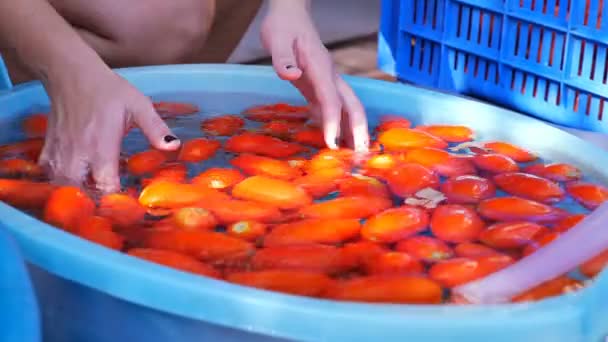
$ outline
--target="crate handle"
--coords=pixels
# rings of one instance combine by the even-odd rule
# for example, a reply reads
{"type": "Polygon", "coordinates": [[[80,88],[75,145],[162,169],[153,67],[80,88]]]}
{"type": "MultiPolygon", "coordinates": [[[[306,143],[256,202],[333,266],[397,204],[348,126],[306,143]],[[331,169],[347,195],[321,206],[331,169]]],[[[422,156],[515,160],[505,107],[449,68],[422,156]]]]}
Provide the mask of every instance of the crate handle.
{"type": "MultiPolygon", "coordinates": [[[[543,248],[512,265],[485,278],[462,285],[454,289],[455,293],[474,303],[482,303],[487,304],[508,302],[510,298],[516,295],[565,273],[604,251],[608,246],[608,234],[598,234],[608,220],[608,202],[605,202],[574,227],[564,233],[557,239],[543,248]]],[[[602,277],[608,277],[605,273],[602,277]]]]}
{"type": "Polygon", "coordinates": [[[0,93],[4,91],[7,91],[11,89],[13,85],[10,79],[7,68],[3,60],[1,54],[0,56],[0,93]]]}

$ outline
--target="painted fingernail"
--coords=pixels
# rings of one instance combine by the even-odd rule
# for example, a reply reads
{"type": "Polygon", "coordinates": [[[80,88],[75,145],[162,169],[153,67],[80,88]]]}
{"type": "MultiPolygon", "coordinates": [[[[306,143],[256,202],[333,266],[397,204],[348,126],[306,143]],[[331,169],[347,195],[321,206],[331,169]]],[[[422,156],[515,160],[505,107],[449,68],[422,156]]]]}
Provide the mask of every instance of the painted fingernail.
{"type": "Polygon", "coordinates": [[[167,143],[169,143],[173,141],[178,140],[178,138],[174,136],[170,135],[166,135],[164,138],[164,141],[167,143]]]}
{"type": "Polygon", "coordinates": [[[288,64],[290,65],[286,65],[285,67],[287,70],[291,69],[295,67],[294,65],[288,64]]]}

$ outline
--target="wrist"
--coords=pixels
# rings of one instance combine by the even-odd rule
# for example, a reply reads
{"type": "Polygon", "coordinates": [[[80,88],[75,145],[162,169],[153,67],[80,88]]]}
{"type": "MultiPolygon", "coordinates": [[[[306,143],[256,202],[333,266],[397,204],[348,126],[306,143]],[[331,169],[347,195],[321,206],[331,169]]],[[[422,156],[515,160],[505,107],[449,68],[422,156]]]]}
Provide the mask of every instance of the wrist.
{"type": "Polygon", "coordinates": [[[311,1],[309,0],[269,0],[269,13],[276,12],[283,12],[287,11],[291,12],[295,10],[301,10],[310,11],[311,1]]]}

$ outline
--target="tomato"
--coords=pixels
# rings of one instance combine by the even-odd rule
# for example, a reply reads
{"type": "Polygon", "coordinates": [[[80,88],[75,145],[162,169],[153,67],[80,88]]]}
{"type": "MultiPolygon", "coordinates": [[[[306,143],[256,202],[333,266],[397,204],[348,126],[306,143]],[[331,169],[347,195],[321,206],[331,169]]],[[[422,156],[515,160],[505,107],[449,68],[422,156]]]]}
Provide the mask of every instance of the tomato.
{"type": "Polygon", "coordinates": [[[107,194],[101,197],[97,214],[98,215],[111,221],[115,225],[122,227],[130,226],[143,221],[146,213],[145,208],[140,205],[136,199],[126,194],[118,193],[114,193],[110,194],[107,194]]]}
{"type": "Polygon", "coordinates": [[[556,208],[534,201],[517,197],[501,197],[497,198],[492,198],[481,201],[478,207],[478,211],[480,215],[488,219],[498,221],[521,221],[544,222],[552,222],[560,220],[567,216],[566,212],[560,209],[556,208]]]}
{"type": "Polygon", "coordinates": [[[406,163],[398,166],[385,174],[385,178],[391,191],[396,195],[403,198],[408,197],[425,188],[439,188],[439,179],[438,175],[429,169],[419,164],[406,163]]]}
{"type": "Polygon", "coordinates": [[[246,174],[252,176],[256,175],[270,177],[285,180],[291,180],[301,176],[302,172],[297,169],[292,167],[287,161],[251,154],[241,154],[230,161],[231,165],[241,170],[246,174]]]}
{"type": "Polygon", "coordinates": [[[301,217],[306,218],[331,219],[334,218],[353,218],[362,219],[373,215],[391,207],[393,202],[388,199],[380,197],[358,196],[351,196],[349,197],[339,197],[334,199],[305,206],[299,211],[301,217]]]}
{"type": "Polygon", "coordinates": [[[473,258],[485,256],[499,255],[503,254],[490,247],[477,243],[468,242],[464,242],[456,245],[454,248],[455,255],[459,257],[469,258],[473,258]]]}
{"type": "Polygon", "coordinates": [[[77,227],[81,220],[94,215],[96,207],[92,199],[78,187],[68,186],[64,186],[56,189],[52,192],[44,208],[44,219],[48,224],[73,232],[77,227]]]}
{"type": "Polygon", "coordinates": [[[267,225],[261,222],[256,221],[252,220],[243,220],[230,224],[227,228],[227,233],[232,236],[237,237],[249,241],[254,241],[261,237],[265,235],[267,230],[267,225]]]}
{"type": "Polygon", "coordinates": [[[372,275],[405,275],[420,274],[424,272],[424,267],[420,261],[408,253],[402,252],[391,251],[377,255],[365,262],[365,269],[367,274],[372,275]]]}
{"type": "Polygon", "coordinates": [[[276,205],[251,201],[228,199],[216,199],[199,202],[198,205],[212,212],[215,217],[219,220],[220,224],[226,225],[241,221],[253,220],[266,223],[278,221],[281,217],[281,213],[276,205]]]}
{"type": "Polygon", "coordinates": [[[202,121],[201,126],[202,131],[210,135],[217,136],[230,136],[236,134],[243,127],[245,123],[244,119],[236,115],[223,115],[220,116],[209,118],[202,121]]]}
{"type": "Polygon", "coordinates": [[[133,155],[128,159],[127,168],[130,173],[135,176],[140,176],[144,174],[151,173],[158,169],[167,159],[166,155],[162,152],[157,150],[148,150],[146,151],[140,152],[133,155]]]}
{"type": "Polygon", "coordinates": [[[600,273],[608,264],[608,249],[582,264],[579,268],[581,273],[590,278],[594,277],[600,273]]]}
{"type": "Polygon", "coordinates": [[[236,153],[252,153],[274,158],[283,158],[292,156],[299,153],[308,151],[304,147],[298,144],[286,142],[270,136],[256,133],[242,133],[242,134],[234,136],[227,140],[225,146],[225,151],[236,153]]]}
{"type": "Polygon", "coordinates": [[[288,245],[298,245],[314,243],[336,244],[350,240],[359,236],[361,225],[358,219],[306,219],[275,226],[272,230],[264,239],[264,246],[268,247],[288,245]]]}
{"type": "Polygon", "coordinates": [[[588,209],[593,210],[600,206],[604,202],[608,200],[608,188],[603,186],[586,182],[574,182],[566,185],[566,190],[568,194],[572,197],[579,203],[588,209]]]}
{"type": "Polygon", "coordinates": [[[197,138],[185,142],[182,146],[177,159],[181,161],[195,163],[204,161],[213,157],[217,152],[221,145],[220,141],[201,138],[197,138]]]}
{"type": "Polygon", "coordinates": [[[522,148],[510,143],[504,142],[500,142],[496,141],[494,142],[488,142],[483,145],[485,148],[495,153],[507,156],[516,162],[520,162],[524,163],[533,161],[537,159],[537,156],[530,152],[522,148]]]}
{"type": "Polygon", "coordinates": [[[199,229],[206,230],[213,230],[218,223],[218,221],[211,212],[205,209],[197,207],[184,207],[186,208],[181,208],[174,212],[173,217],[173,221],[178,228],[189,230],[195,230],[199,229]]]}
{"type": "Polygon", "coordinates": [[[537,237],[549,233],[549,229],[541,225],[531,222],[515,222],[508,222],[496,223],[491,225],[481,233],[479,239],[488,246],[500,249],[504,249],[521,248],[532,242],[537,237]]]}
{"type": "Polygon", "coordinates": [[[80,221],[74,229],[74,233],[87,240],[101,245],[111,249],[120,250],[123,248],[124,242],[124,238],[119,234],[113,231],[112,228],[111,222],[105,218],[98,216],[87,216],[80,221]]]}
{"type": "Polygon", "coordinates": [[[516,296],[511,300],[514,302],[518,302],[537,301],[548,298],[561,295],[565,293],[575,291],[583,287],[582,283],[575,279],[570,278],[566,276],[561,276],[545,282],[527,291],[516,296]]]}
{"type": "Polygon", "coordinates": [[[220,278],[220,273],[211,266],[199,261],[196,259],[187,255],[175,251],[146,248],[135,248],[129,250],[128,254],[151,262],[170,267],[183,271],[192,273],[213,278],[220,278]]]}
{"type": "Polygon", "coordinates": [[[344,272],[354,269],[357,265],[357,260],[337,247],[326,245],[309,244],[305,245],[283,246],[270,247],[259,249],[252,259],[252,265],[254,270],[263,270],[276,269],[318,272],[328,274],[335,274],[344,272]]]}
{"type": "Polygon", "coordinates": [[[450,246],[441,240],[427,236],[412,236],[400,241],[396,244],[395,249],[397,251],[405,252],[416,258],[424,261],[430,263],[451,258],[454,254],[454,252],[450,246]]]}
{"type": "Polygon", "coordinates": [[[26,136],[30,138],[36,138],[45,137],[48,125],[48,114],[36,113],[38,114],[32,114],[23,119],[22,124],[22,128],[26,136]]]}
{"type": "Polygon", "coordinates": [[[503,255],[491,255],[473,258],[456,258],[443,261],[436,263],[430,268],[429,273],[430,278],[449,288],[455,287],[486,276],[508,266],[514,262],[511,257],[503,255]]]}
{"type": "Polygon", "coordinates": [[[297,178],[293,181],[294,184],[303,189],[314,198],[321,198],[326,196],[337,189],[341,181],[347,177],[346,171],[342,168],[324,168],[309,173],[301,177],[297,178]]]}
{"type": "Polygon", "coordinates": [[[193,104],[177,102],[163,101],[159,101],[153,103],[154,108],[159,115],[163,117],[177,116],[184,115],[190,115],[199,112],[199,107],[193,104]]]}
{"type": "Polygon", "coordinates": [[[416,234],[426,229],[429,223],[429,218],[427,212],[417,207],[403,206],[404,207],[391,208],[381,212],[371,217],[364,223],[361,234],[364,239],[375,242],[392,243],[416,234]]]}
{"type": "Polygon", "coordinates": [[[515,161],[509,157],[504,155],[498,154],[493,154],[490,153],[486,154],[477,155],[473,157],[473,162],[479,169],[493,173],[515,172],[519,171],[519,167],[515,161]]]}
{"type": "Polygon", "coordinates": [[[23,180],[9,179],[0,179],[0,200],[18,208],[30,209],[34,209],[43,207],[51,195],[57,187],[49,183],[35,182],[23,180]]]}
{"type": "Polygon", "coordinates": [[[400,116],[394,115],[381,115],[378,126],[376,128],[376,132],[382,132],[388,130],[392,128],[409,128],[412,126],[411,121],[406,118],[400,116]]]}
{"type": "Polygon", "coordinates": [[[547,165],[541,164],[534,164],[529,166],[524,169],[525,172],[549,179],[550,180],[561,182],[575,181],[582,178],[582,171],[576,167],[572,165],[564,163],[552,163],[547,165]]]}
{"type": "Polygon", "coordinates": [[[34,178],[39,177],[43,175],[43,170],[38,164],[28,160],[24,159],[16,158],[10,159],[0,160],[0,175],[10,177],[23,177],[34,178]]]}
{"type": "Polygon", "coordinates": [[[262,289],[303,296],[319,296],[329,287],[333,280],[323,273],[315,272],[292,270],[265,270],[263,271],[254,271],[238,272],[230,274],[226,277],[227,281],[238,284],[262,289]]]}
{"type": "Polygon", "coordinates": [[[314,128],[308,128],[310,129],[305,129],[297,131],[292,137],[292,140],[298,143],[316,148],[326,148],[325,138],[322,130],[314,128]]]}
{"type": "Polygon", "coordinates": [[[431,218],[430,225],[431,230],[434,236],[444,241],[458,243],[475,241],[486,226],[483,221],[474,210],[468,207],[460,205],[441,205],[435,209],[431,218]]]}
{"type": "Polygon", "coordinates": [[[338,190],[342,196],[364,196],[390,197],[390,193],[387,186],[377,179],[373,177],[364,176],[359,174],[353,174],[349,177],[346,177],[338,180],[338,190]]]}
{"type": "Polygon", "coordinates": [[[150,208],[177,208],[189,206],[204,201],[226,200],[230,198],[228,195],[207,187],[191,184],[182,184],[165,181],[157,181],[145,187],[139,195],[139,203],[145,207],[150,208]]]}
{"type": "Polygon", "coordinates": [[[564,190],[557,184],[544,178],[529,174],[523,173],[516,172],[512,173],[503,173],[494,177],[494,183],[504,191],[512,195],[521,197],[545,203],[555,203],[561,201],[565,196],[564,190]]]}
{"type": "Polygon", "coordinates": [[[250,200],[277,206],[281,209],[294,209],[307,206],[312,202],[312,198],[304,190],[289,182],[262,176],[253,176],[247,178],[234,186],[232,193],[234,197],[245,200],[250,200]]]}
{"type": "Polygon", "coordinates": [[[192,183],[203,186],[218,190],[226,190],[231,188],[245,178],[242,173],[235,169],[227,168],[220,168],[215,167],[207,169],[192,179],[192,183]]]}
{"type": "Polygon", "coordinates": [[[423,131],[427,132],[448,142],[457,143],[461,143],[465,142],[472,141],[475,137],[473,130],[468,127],[460,125],[426,125],[422,126],[417,126],[416,128],[423,131]]]}
{"type": "Polygon", "coordinates": [[[448,179],[441,186],[440,190],[447,198],[450,203],[457,204],[476,204],[482,200],[494,197],[496,193],[496,186],[488,179],[472,175],[467,175],[465,176],[460,176],[448,179]]]}
{"type": "Polygon", "coordinates": [[[375,276],[361,277],[341,282],[332,287],[326,292],[325,297],[335,300],[346,301],[387,303],[418,304],[440,304],[442,299],[442,289],[440,285],[434,281],[421,276],[389,276],[381,275],[375,276]]]}
{"type": "Polygon", "coordinates": [[[447,142],[433,135],[421,130],[402,128],[391,128],[378,134],[378,141],[387,151],[396,152],[405,151],[412,148],[431,147],[441,149],[447,148],[448,146],[447,142]]]}

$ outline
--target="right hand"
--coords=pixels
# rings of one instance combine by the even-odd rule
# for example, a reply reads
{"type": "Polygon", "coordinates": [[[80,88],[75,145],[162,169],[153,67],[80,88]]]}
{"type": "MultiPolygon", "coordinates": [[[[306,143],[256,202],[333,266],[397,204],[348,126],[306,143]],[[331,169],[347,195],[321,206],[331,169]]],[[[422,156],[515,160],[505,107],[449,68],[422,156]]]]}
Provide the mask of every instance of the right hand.
{"type": "Polygon", "coordinates": [[[89,68],[79,72],[74,70],[51,79],[45,84],[51,100],[51,107],[45,144],[40,157],[40,164],[46,167],[53,182],[63,184],[82,185],[90,171],[98,189],[103,192],[112,192],[120,190],[119,165],[122,139],[131,126],[139,127],[153,147],[160,150],[171,151],[178,149],[180,142],[156,112],[150,99],[142,94],[125,80],[105,66],[94,70],[89,68]]]}

